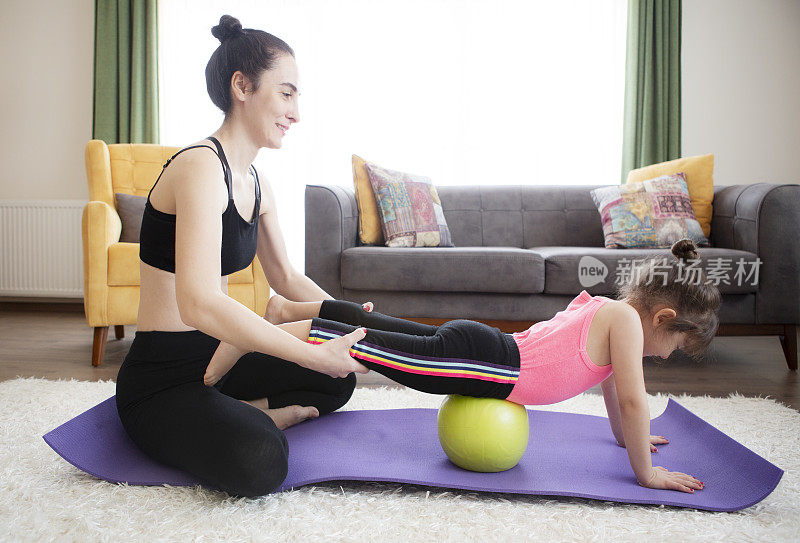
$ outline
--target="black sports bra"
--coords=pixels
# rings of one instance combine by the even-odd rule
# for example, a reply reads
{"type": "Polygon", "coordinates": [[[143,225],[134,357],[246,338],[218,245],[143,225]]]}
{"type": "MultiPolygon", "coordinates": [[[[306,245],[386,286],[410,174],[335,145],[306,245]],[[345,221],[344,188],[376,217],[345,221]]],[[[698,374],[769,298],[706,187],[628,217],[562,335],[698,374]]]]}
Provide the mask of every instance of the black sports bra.
{"type": "MultiPolygon", "coordinates": [[[[233,197],[231,171],[222,147],[217,138],[209,137],[216,147],[216,150],[207,145],[190,146],[173,155],[164,165],[161,173],[153,186],[159,181],[164,170],[177,155],[187,150],[204,146],[215,152],[221,161],[228,193],[228,206],[222,214],[221,275],[225,276],[245,268],[250,265],[256,255],[258,222],[261,198],[259,178],[255,168],[251,165],[255,181],[255,203],[251,220],[246,222],[237,211],[233,197]]],[[[175,230],[176,216],[156,210],[150,203],[151,188],[144,209],[140,234],[140,260],[159,269],[175,273],[175,230]]]]}

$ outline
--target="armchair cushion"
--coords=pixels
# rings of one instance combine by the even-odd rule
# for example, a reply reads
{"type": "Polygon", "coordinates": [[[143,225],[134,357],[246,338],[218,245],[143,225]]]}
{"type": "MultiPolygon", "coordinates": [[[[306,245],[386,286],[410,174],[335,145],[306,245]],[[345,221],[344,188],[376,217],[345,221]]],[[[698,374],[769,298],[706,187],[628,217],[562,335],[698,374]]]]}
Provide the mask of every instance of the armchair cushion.
{"type": "Polygon", "coordinates": [[[254,280],[253,265],[251,265],[243,269],[233,273],[227,276],[229,285],[234,284],[252,284],[254,280]]]}

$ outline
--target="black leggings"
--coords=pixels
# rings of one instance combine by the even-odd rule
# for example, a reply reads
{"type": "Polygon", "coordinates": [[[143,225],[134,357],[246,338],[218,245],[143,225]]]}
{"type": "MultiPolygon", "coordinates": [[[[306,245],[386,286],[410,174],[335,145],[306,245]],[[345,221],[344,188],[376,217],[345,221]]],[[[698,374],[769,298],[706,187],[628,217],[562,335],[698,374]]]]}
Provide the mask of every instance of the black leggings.
{"type": "Polygon", "coordinates": [[[327,300],[322,303],[319,318],[313,318],[309,341],[318,344],[353,331],[359,327],[367,328],[367,336],[351,348],[351,355],[368,368],[382,374],[399,383],[423,392],[438,394],[453,394],[504,399],[510,394],[519,376],[520,362],[519,352],[513,337],[485,324],[467,320],[455,320],[438,327],[416,323],[364,310],[359,304],[338,300],[327,300]]]}
{"type": "Polygon", "coordinates": [[[205,481],[207,485],[237,496],[254,497],[266,494],[280,486],[287,474],[288,448],[284,434],[264,412],[241,401],[268,398],[271,409],[296,404],[316,407],[321,415],[335,411],[349,400],[356,383],[355,375],[337,379],[262,353],[248,353],[213,387],[204,386],[203,374],[220,341],[199,331],[179,332],[137,332],[117,377],[116,398],[120,418],[131,439],[149,456],[164,463],[184,470],[205,481]]]}

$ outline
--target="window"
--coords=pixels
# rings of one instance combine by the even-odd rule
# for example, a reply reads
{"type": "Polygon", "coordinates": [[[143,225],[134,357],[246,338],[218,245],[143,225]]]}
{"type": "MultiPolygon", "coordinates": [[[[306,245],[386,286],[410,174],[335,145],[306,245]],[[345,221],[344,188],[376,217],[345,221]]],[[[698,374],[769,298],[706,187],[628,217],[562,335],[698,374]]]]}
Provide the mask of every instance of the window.
{"type": "Polygon", "coordinates": [[[204,68],[218,42],[209,32],[224,12],[239,18],[245,27],[264,29],[282,38],[295,49],[300,75],[300,122],[288,133],[281,150],[262,150],[255,164],[262,176],[270,180],[278,201],[281,224],[294,266],[303,271],[304,188],[306,184],[337,184],[352,187],[350,156],[354,153],[392,169],[427,175],[437,184],[615,184],[620,181],[627,3],[623,0],[522,1],[462,0],[404,0],[400,2],[357,0],[234,0],[221,4],[207,0],[160,0],[159,7],[161,142],[170,145],[185,145],[209,135],[223,119],[206,94],[204,68]]]}

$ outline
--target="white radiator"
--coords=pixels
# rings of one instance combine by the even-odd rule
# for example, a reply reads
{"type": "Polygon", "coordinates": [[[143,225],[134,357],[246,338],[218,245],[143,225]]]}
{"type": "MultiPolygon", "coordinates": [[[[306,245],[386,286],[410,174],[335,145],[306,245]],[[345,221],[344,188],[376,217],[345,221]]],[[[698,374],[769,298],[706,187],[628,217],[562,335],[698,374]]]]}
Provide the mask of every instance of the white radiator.
{"type": "Polygon", "coordinates": [[[83,297],[81,214],[86,202],[79,200],[0,200],[0,296],[63,297],[83,297]]]}

